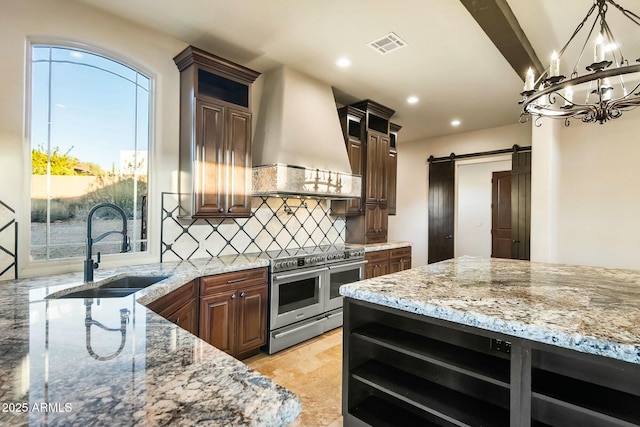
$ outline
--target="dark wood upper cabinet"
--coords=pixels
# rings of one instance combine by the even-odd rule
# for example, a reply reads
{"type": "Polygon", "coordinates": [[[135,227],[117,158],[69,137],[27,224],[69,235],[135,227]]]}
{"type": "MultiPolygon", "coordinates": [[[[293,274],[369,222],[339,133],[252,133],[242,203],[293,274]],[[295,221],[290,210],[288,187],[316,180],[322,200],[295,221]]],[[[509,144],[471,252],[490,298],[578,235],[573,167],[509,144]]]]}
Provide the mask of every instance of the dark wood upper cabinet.
{"type": "MultiPolygon", "coordinates": [[[[337,110],[342,129],[352,174],[364,177],[365,172],[363,147],[364,121],[365,113],[362,111],[350,106],[346,106],[337,110]]],[[[335,200],[331,202],[332,213],[338,215],[360,215],[363,211],[362,201],[365,188],[363,183],[362,193],[362,197],[346,200],[335,200]]]]}
{"type": "Polygon", "coordinates": [[[193,218],[222,217],[250,217],[251,175],[251,85],[260,74],[249,69],[191,46],[190,46],[174,58],[180,73],[180,152],[179,169],[180,216],[193,218]]]}
{"type": "Polygon", "coordinates": [[[349,106],[339,110],[340,117],[346,117],[346,120],[342,120],[345,139],[349,152],[359,153],[363,186],[362,199],[358,201],[359,205],[352,201],[353,209],[347,209],[345,213],[347,217],[347,226],[346,239],[348,243],[382,243],[387,241],[387,230],[390,196],[391,194],[395,213],[395,185],[396,181],[395,172],[397,165],[391,161],[391,131],[393,127],[390,123],[390,119],[395,111],[370,100],[366,100],[349,106]],[[360,147],[351,149],[350,144],[357,140],[360,147]],[[354,111],[359,111],[357,117],[354,111]],[[350,122],[349,116],[354,117],[350,122]],[[390,185],[394,186],[391,191],[390,185]],[[389,175],[393,172],[394,176],[389,175]]]}
{"type": "Polygon", "coordinates": [[[387,171],[387,189],[388,193],[387,197],[388,201],[389,215],[396,215],[397,195],[397,143],[398,133],[402,127],[391,122],[390,127],[390,140],[387,171]]]}

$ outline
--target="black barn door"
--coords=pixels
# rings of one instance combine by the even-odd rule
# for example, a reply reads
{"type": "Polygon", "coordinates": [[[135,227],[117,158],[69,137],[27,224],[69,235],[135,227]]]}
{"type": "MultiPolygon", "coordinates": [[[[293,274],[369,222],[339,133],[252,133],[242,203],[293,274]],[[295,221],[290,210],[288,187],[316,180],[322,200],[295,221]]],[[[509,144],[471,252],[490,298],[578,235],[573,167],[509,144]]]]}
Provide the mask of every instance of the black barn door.
{"type": "Polygon", "coordinates": [[[430,162],[429,167],[428,212],[428,263],[432,263],[452,258],[454,257],[454,205],[455,201],[454,188],[454,159],[446,161],[430,162]]]}
{"type": "Polygon", "coordinates": [[[530,241],[531,219],[531,151],[525,152],[521,152],[515,151],[512,156],[511,197],[511,213],[512,217],[511,226],[512,248],[511,255],[511,259],[530,260],[530,241]]]}

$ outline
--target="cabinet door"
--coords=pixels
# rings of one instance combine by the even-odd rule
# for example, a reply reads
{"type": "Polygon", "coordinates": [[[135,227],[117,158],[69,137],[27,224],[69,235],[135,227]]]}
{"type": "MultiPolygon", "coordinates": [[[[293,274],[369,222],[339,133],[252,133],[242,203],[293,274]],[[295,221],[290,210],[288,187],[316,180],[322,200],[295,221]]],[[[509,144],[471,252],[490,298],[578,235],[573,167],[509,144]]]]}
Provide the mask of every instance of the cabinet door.
{"type": "Polygon", "coordinates": [[[238,291],[237,306],[237,352],[240,356],[241,353],[255,349],[266,343],[267,317],[267,286],[265,285],[242,289],[238,291]]]}
{"type": "Polygon", "coordinates": [[[379,180],[378,176],[380,172],[378,169],[380,164],[379,155],[379,149],[381,134],[369,131],[367,135],[366,158],[366,174],[365,181],[366,185],[365,194],[365,203],[377,203],[379,198],[379,180]]]}
{"type": "Polygon", "coordinates": [[[396,206],[397,184],[397,152],[393,150],[389,151],[388,160],[387,187],[388,194],[387,196],[389,212],[388,211],[389,215],[396,215],[396,206]]]}
{"type": "Polygon", "coordinates": [[[389,166],[390,138],[386,135],[380,135],[377,148],[378,152],[376,159],[378,163],[376,167],[377,181],[378,181],[377,188],[377,199],[378,203],[387,204],[388,202],[388,182],[389,166]]]}
{"type": "Polygon", "coordinates": [[[224,188],[224,106],[206,101],[196,99],[196,131],[194,160],[194,203],[193,216],[216,216],[225,211],[224,188]]]}
{"type": "Polygon", "coordinates": [[[173,313],[165,318],[196,336],[198,333],[198,317],[197,315],[198,305],[197,299],[193,299],[173,313]]]}
{"type": "Polygon", "coordinates": [[[200,314],[199,337],[221,350],[230,354],[235,353],[235,301],[237,298],[237,290],[228,290],[205,296],[201,296],[200,301],[200,314]]]}
{"type": "Polygon", "coordinates": [[[365,208],[365,244],[374,243],[383,243],[387,241],[388,218],[388,208],[380,204],[368,204],[365,208]]]}
{"type": "MultiPolygon", "coordinates": [[[[347,150],[351,168],[354,175],[363,175],[363,165],[362,167],[363,160],[362,145],[360,141],[348,140],[347,145],[347,150]]],[[[347,207],[346,214],[360,214],[362,211],[362,198],[355,199],[351,199],[347,201],[347,207]]]]}
{"type": "Polygon", "coordinates": [[[252,164],[251,151],[251,113],[228,108],[227,113],[227,139],[226,154],[227,176],[228,181],[226,186],[227,196],[226,216],[241,217],[246,217],[250,216],[251,210],[251,168],[252,164]]]}
{"type": "Polygon", "coordinates": [[[389,250],[382,250],[378,251],[369,252],[365,253],[365,259],[367,260],[367,264],[365,266],[365,278],[371,278],[390,273],[389,272],[389,250]]]}

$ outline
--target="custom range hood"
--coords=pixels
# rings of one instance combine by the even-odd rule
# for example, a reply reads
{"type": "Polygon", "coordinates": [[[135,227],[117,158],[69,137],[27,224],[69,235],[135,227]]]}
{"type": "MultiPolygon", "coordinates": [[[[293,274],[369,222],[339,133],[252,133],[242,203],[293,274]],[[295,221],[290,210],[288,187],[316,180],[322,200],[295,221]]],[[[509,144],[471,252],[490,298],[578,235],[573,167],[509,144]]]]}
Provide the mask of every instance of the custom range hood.
{"type": "Polygon", "coordinates": [[[283,66],[263,75],[265,79],[253,146],[253,195],[276,196],[293,196],[340,199],[361,197],[361,177],[352,173],[332,91],[329,86],[287,67],[283,66]]]}

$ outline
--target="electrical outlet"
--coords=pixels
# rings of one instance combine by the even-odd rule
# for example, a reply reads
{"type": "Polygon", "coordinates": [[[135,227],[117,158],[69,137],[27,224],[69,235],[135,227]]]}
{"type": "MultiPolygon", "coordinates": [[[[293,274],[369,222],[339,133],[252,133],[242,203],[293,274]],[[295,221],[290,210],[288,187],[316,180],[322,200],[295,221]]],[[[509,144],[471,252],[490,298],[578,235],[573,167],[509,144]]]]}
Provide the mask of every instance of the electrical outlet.
{"type": "Polygon", "coordinates": [[[511,352],[511,342],[503,340],[497,339],[493,339],[493,337],[490,341],[490,349],[508,354],[512,353],[511,352]]]}

